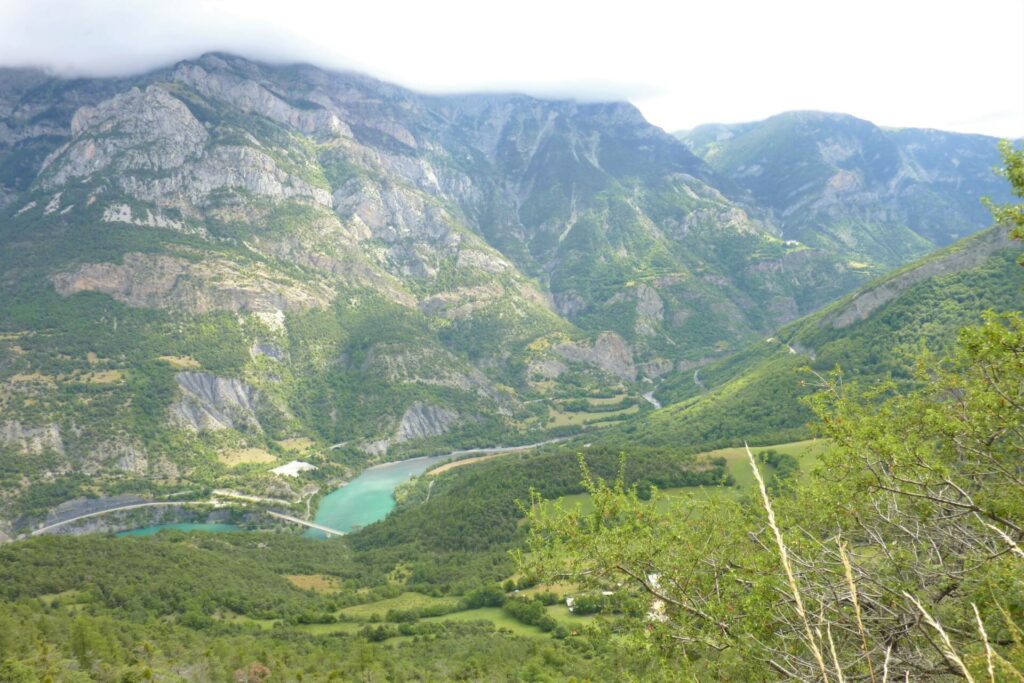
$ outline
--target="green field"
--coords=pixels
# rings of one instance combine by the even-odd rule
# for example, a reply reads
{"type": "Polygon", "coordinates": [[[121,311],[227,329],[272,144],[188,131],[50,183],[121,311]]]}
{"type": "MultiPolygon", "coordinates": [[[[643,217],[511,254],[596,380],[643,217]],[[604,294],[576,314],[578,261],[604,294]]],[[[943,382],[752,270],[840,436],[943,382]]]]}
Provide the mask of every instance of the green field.
{"type": "MultiPolygon", "coordinates": [[[[772,446],[756,447],[750,447],[755,454],[769,449],[795,457],[800,463],[801,476],[805,477],[815,468],[821,455],[827,451],[829,444],[826,440],[816,439],[806,440],[772,446]]],[[[754,485],[755,482],[744,447],[720,449],[703,454],[709,457],[724,457],[727,463],[727,469],[733,476],[739,488],[744,489],[754,485]]]]}
{"type": "Polygon", "coordinates": [[[355,634],[366,625],[361,623],[343,622],[335,623],[313,624],[304,624],[296,627],[299,631],[313,635],[327,635],[337,633],[355,634]]]}
{"type": "MultiPolygon", "coordinates": [[[[314,635],[325,635],[337,633],[356,634],[367,625],[362,620],[378,614],[383,620],[372,624],[388,624],[383,619],[388,609],[406,609],[425,606],[447,601],[413,593],[407,593],[397,598],[383,600],[342,610],[346,616],[355,617],[361,621],[315,624],[305,624],[294,627],[299,631],[314,635]]],[[[492,623],[496,628],[506,629],[516,635],[545,638],[550,635],[538,627],[521,623],[499,607],[486,607],[455,612],[445,615],[425,618],[418,620],[424,622],[465,622],[484,621],[492,623]]],[[[546,607],[549,615],[572,631],[578,631],[590,624],[596,617],[592,615],[574,616],[562,603],[546,607]]],[[[231,620],[235,623],[248,623],[257,625],[262,629],[271,629],[276,620],[256,620],[237,617],[231,620]]]]}
{"type": "Polygon", "coordinates": [[[578,616],[571,613],[565,603],[560,604],[551,605],[546,608],[548,614],[560,624],[566,626],[570,631],[579,630],[593,623],[598,615],[582,615],[578,616]]]}
{"type": "Polygon", "coordinates": [[[576,426],[601,422],[610,422],[620,418],[638,413],[640,409],[637,404],[620,410],[601,412],[578,412],[564,411],[551,406],[548,427],[576,426]]]}
{"type": "MultiPolygon", "coordinates": [[[[692,487],[668,488],[658,491],[658,495],[650,501],[661,511],[669,510],[678,500],[698,496],[740,495],[753,486],[755,482],[744,447],[720,449],[701,454],[706,457],[720,457],[726,460],[728,470],[736,482],[735,487],[692,487]]],[[[825,453],[830,445],[826,440],[812,439],[771,446],[759,447],[750,447],[755,454],[769,449],[794,456],[800,462],[800,477],[806,477],[814,470],[821,455],[825,453]]],[[[585,514],[593,510],[590,493],[579,493],[560,497],[544,502],[550,508],[557,507],[564,510],[575,508],[585,514]]]]}
{"type": "Polygon", "coordinates": [[[280,619],[262,619],[252,618],[245,615],[232,614],[224,617],[223,621],[234,624],[243,625],[250,625],[258,627],[261,630],[271,630],[275,625],[281,621],[280,619]]]}
{"type": "Polygon", "coordinates": [[[443,621],[456,622],[487,621],[502,629],[506,629],[517,635],[536,637],[548,637],[548,635],[538,627],[521,623],[512,617],[499,607],[486,607],[458,612],[447,615],[422,619],[423,622],[439,622],[443,621]]]}
{"type": "Polygon", "coordinates": [[[339,612],[352,620],[366,620],[375,616],[383,620],[389,610],[409,610],[442,605],[455,608],[458,601],[450,598],[436,598],[413,592],[406,592],[396,597],[344,608],[339,612]]]}

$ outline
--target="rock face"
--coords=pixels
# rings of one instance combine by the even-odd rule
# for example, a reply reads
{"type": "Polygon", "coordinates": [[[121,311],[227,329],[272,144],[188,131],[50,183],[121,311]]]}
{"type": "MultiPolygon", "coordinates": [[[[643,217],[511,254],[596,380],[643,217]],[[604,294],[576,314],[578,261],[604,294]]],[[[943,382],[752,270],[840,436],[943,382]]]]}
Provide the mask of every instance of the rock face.
{"type": "Polygon", "coordinates": [[[663,376],[671,372],[674,368],[674,363],[670,360],[662,358],[656,358],[648,362],[639,365],[639,370],[643,376],[652,380],[663,376]]]}
{"type": "Polygon", "coordinates": [[[175,377],[182,394],[182,398],[171,406],[171,416],[173,421],[182,426],[196,431],[209,430],[238,429],[259,431],[261,429],[255,413],[258,397],[255,389],[238,379],[217,377],[206,373],[180,372],[175,377]]]}
{"type": "Polygon", "coordinates": [[[825,315],[819,324],[837,329],[843,329],[868,318],[871,314],[893,300],[902,292],[919,283],[934,277],[977,267],[983,263],[995,252],[1005,248],[1011,244],[1006,230],[995,230],[974,240],[970,245],[927,261],[920,266],[886,280],[859,293],[836,311],[825,315]]]}
{"type": "Polygon", "coordinates": [[[43,186],[48,188],[61,186],[71,179],[85,177],[97,172],[113,170],[119,173],[138,171],[165,171],[182,167],[189,160],[198,157],[207,142],[207,131],[182,102],[158,86],[152,85],[143,90],[133,88],[93,107],[84,107],[78,110],[71,121],[72,141],[49,156],[43,166],[43,186]]]}
{"type": "Polygon", "coordinates": [[[310,109],[293,106],[257,83],[225,71],[226,61],[215,56],[205,58],[209,65],[219,67],[219,71],[211,72],[197,64],[182,63],[175,69],[172,76],[175,81],[194,88],[205,96],[225,100],[244,112],[260,114],[274,121],[292,126],[308,134],[351,137],[351,130],[334,114],[321,106],[310,109]]]}
{"type": "Polygon", "coordinates": [[[263,356],[278,362],[286,361],[287,353],[280,347],[272,343],[266,342],[256,342],[251,347],[250,352],[253,357],[263,356]]]}
{"type": "Polygon", "coordinates": [[[111,466],[117,470],[124,473],[137,476],[145,476],[149,471],[149,463],[147,454],[141,444],[131,439],[122,438],[105,441],[95,448],[87,459],[83,469],[88,475],[96,472],[103,466],[111,466]]]}
{"type": "Polygon", "coordinates": [[[885,129],[848,115],[819,112],[788,112],[757,123],[701,126],[682,137],[684,141],[714,167],[751,193],[758,203],[769,208],[788,239],[839,252],[859,262],[890,267],[908,262],[939,246],[943,246],[990,225],[989,211],[978,201],[984,195],[1008,202],[1008,185],[990,171],[1001,163],[995,138],[913,129],[885,129]]]}
{"type": "Polygon", "coordinates": [[[416,401],[403,414],[394,437],[394,442],[400,442],[440,435],[448,431],[461,420],[458,412],[416,401]]]}
{"type": "Polygon", "coordinates": [[[253,195],[278,199],[301,197],[330,207],[330,193],[282,170],[271,155],[255,146],[231,145],[209,145],[209,134],[184,103],[156,84],[144,89],[134,88],[92,107],[83,107],[76,112],[71,122],[71,141],[51,154],[42,165],[41,186],[45,188],[59,187],[74,179],[88,178],[96,174],[113,175],[123,190],[137,199],[176,208],[189,215],[214,192],[225,189],[240,189],[253,195]]]}
{"type": "MultiPolygon", "coordinates": [[[[833,130],[831,119],[799,123],[814,187],[781,187],[798,175],[782,173],[772,149],[788,148],[784,135],[732,159],[699,157],[626,104],[549,101],[518,95],[425,96],[352,73],[330,73],[307,66],[274,66],[212,53],[153,72],[119,79],[61,79],[30,70],[0,70],[0,298],[0,318],[0,442],[18,450],[57,453],[54,478],[90,469],[96,477],[188,480],[195,453],[168,454],[142,437],[173,425],[196,432],[282,430],[378,455],[401,442],[460,432],[497,441],[542,425],[543,404],[564,384],[608,387],[657,378],[774,333],[777,325],[832,302],[868,279],[872,264],[850,263],[861,246],[882,240],[897,261],[945,230],[937,214],[978,202],[974,193],[988,140],[908,131],[883,133],[904,156],[880,155],[869,138],[833,130]],[[877,199],[892,196],[936,208],[911,226],[882,221],[885,231],[864,231],[865,221],[910,214],[877,199]],[[163,410],[139,417],[140,386],[179,370],[163,410]],[[160,365],[160,373],[133,375],[135,361],[160,365]],[[815,224],[830,226],[822,241],[810,242],[815,224]]],[[[183,440],[204,447],[245,436],[206,433],[183,440]]],[[[745,137],[730,127],[716,144],[745,137]]]]}
{"type": "Polygon", "coordinates": [[[643,284],[637,287],[636,296],[636,308],[637,312],[636,333],[641,336],[654,336],[657,332],[657,326],[664,319],[664,304],[653,287],[643,284]]]}
{"type": "Polygon", "coordinates": [[[15,420],[0,423],[0,443],[14,447],[25,452],[37,455],[49,451],[61,454],[65,452],[64,444],[59,427],[55,424],[48,424],[37,427],[28,427],[15,420]]]}
{"type": "Polygon", "coordinates": [[[612,332],[604,332],[599,335],[592,347],[572,342],[555,346],[554,351],[568,361],[587,364],[596,367],[614,377],[629,381],[635,381],[637,373],[631,349],[620,336],[612,332]]]}
{"type": "Polygon", "coordinates": [[[83,264],[71,271],[55,273],[51,279],[56,290],[65,297],[84,291],[101,292],[131,306],[155,308],[178,308],[194,313],[203,313],[215,310],[227,310],[235,312],[270,313],[301,310],[324,305],[329,295],[324,290],[305,284],[284,284],[269,277],[259,277],[259,270],[244,272],[235,264],[227,261],[209,260],[197,263],[172,256],[130,253],[124,256],[122,264],[108,263],[83,264]]]}
{"type": "Polygon", "coordinates": [[[361,369],[367,375],[381,377],[391,382],[448,387],[466,391],[480,390],[485,395],[493,395],[494,389],[489,379],[475,368],[467,367],[451,354],[435,349],[411,349],[404,345],[392,344],[381,342],[370,348],[361,369]]]}

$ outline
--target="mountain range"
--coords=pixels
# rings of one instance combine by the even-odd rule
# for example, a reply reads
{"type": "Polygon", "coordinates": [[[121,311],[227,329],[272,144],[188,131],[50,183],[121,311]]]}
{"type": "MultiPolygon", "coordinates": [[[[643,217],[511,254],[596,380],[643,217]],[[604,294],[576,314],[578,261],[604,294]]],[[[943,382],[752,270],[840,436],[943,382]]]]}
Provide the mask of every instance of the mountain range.
{"type": "MultiPolygon", "coordinates": [[[[542,100],[520,95],[426,96],[357,74],[328,72],[308,65],[272,66],[225,54],[210,54],[128,79],[64,79],[33,70],[0,70],[0,517],[16,526],[75,496],[117,492],[173,492],[187,486],[230,486],[266,494],[297,493],[303,483],[269,475],[266,464],[302,453],[323,481],[343,480],[368,462],[456,448],[536,441],[611,423],[608,435],[681,434],[694,445],[732,439],[749,421],[679,432],[658,425],[683,423],[736,384],[760,376],[758,402],[776,379],[764,368],[806,357],[833,359],[827,349],[879,341],[875,311],[892,310],[909,287],[962,285],[962,277],[994,277],[1013,252],[998,232],[986,233],[868,286],[876,278],[989,225],[981,195],[1006,200],[995,139],[934,131],[885,129],[845,115],[797,112],[750,124],[704,126],[675,137],[652,125],[630,104],[542,100]],[[607,420],[576,420],[574,405],[615,399],[607,420]]],[[[1017,306],[1004,285],[965,303],[950,324],[989,306],[1017,306]]],[[[765,438],[800,427],[794,412],[784,424],[754,424],[765,438]]],[[[909,326],[913,317],[886,321],[889,330],[909,326]]],[[[864,359],[846,348],[843,360],[864,359]]]]}

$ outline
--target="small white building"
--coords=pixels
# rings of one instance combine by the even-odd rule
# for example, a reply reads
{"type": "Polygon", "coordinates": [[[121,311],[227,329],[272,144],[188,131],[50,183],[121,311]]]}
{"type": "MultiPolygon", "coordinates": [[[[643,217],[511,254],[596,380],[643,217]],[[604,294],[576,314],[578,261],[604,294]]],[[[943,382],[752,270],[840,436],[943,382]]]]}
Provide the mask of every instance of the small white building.
{"type": "Polygon", "coordinates": [[[282,476],[297,477],[301,472],[318,469],[313,465],[303,461],[295,460],[283,465],[272,469],[271,472],[282,476]]]}

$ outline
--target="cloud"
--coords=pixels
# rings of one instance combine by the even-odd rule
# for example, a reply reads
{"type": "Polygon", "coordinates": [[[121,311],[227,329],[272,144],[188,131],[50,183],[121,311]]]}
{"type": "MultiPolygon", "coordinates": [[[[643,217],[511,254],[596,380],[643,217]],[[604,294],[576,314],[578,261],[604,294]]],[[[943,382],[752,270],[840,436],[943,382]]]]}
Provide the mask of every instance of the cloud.
{"type": "Polygon", "coordinates": [[[556,1],[320,2],[308,0],[289,1],[111,0],[8,0],[0,3],[0,65],[39,65],[66,75],[129,75],[211,51],[227,51],[270,62],[307,62],[331,69],[353,69],[424,92],[519,91],[539,96],[631,100],[650,120],[668,129],[687,128],[702,122],[756,119],[788,109],[820,109],[848,112],[883,124],[925,126],[1012,136],[1024,135],[1024,44],[1017,33],[1024,22],[1024,3],[977,0],[962,2],[753,2],[556,1]]]}

